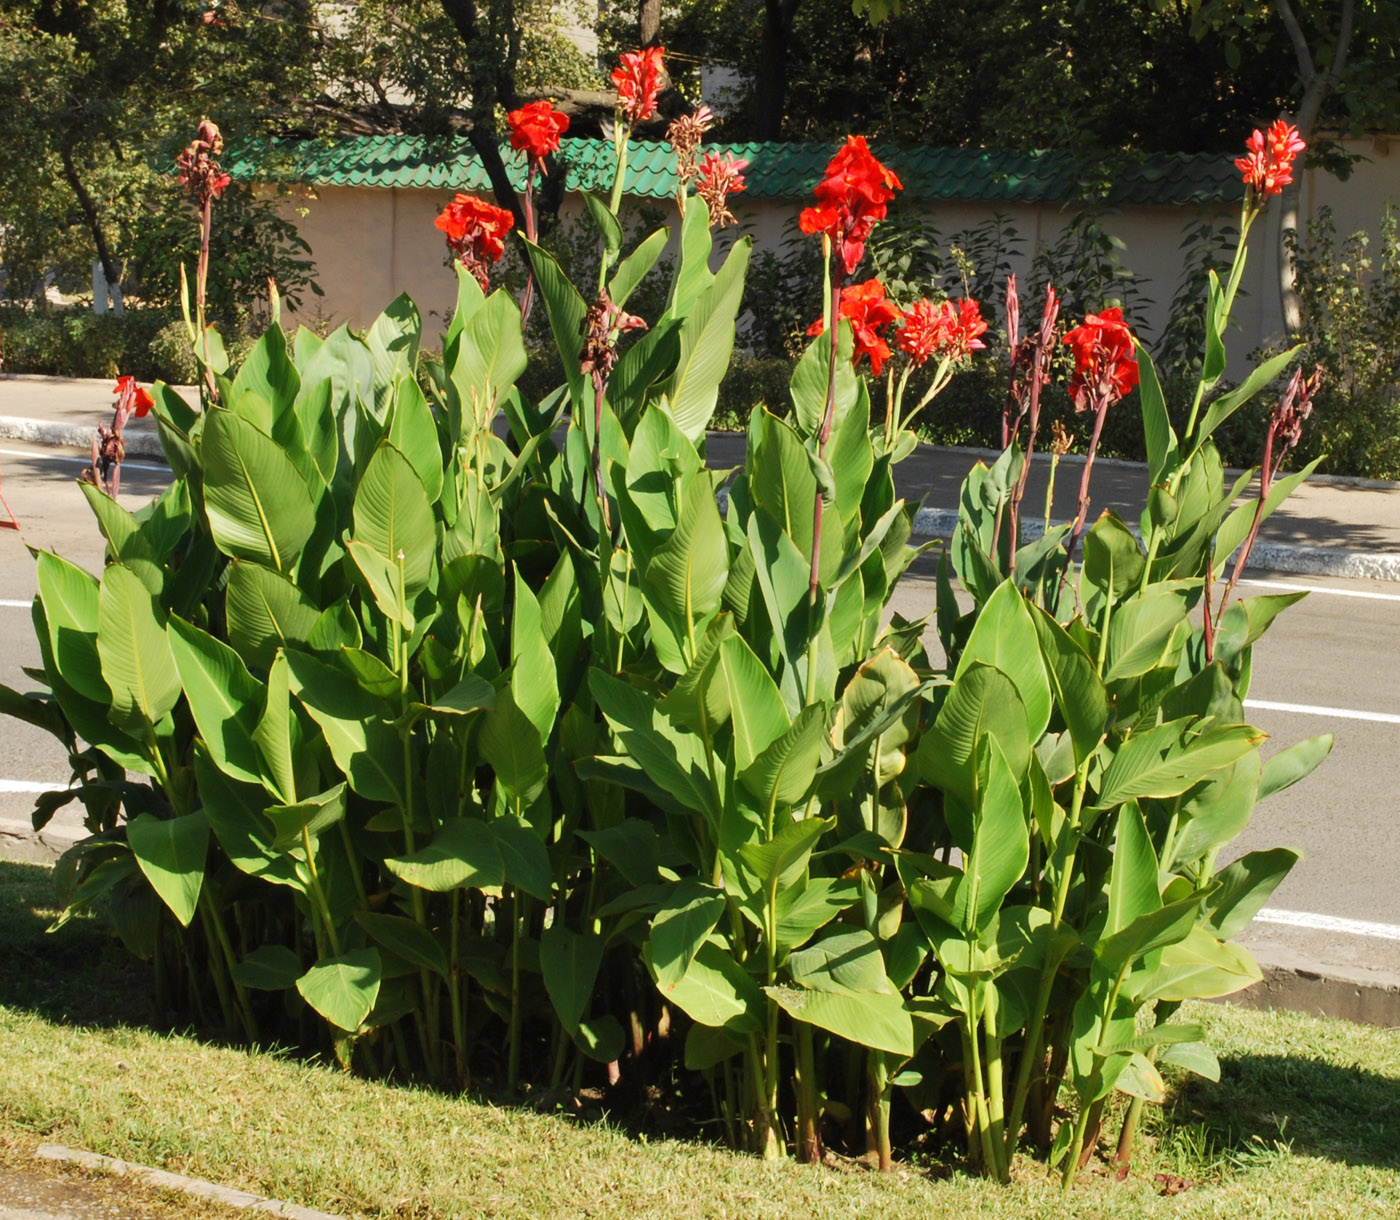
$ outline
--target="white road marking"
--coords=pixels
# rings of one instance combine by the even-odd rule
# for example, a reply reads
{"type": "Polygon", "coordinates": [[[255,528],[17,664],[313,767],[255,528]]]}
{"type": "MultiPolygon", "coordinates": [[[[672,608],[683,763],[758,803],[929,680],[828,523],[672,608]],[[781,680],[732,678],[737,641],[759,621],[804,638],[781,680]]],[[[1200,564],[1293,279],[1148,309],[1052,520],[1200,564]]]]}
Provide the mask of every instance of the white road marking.
{"type": "Polygon", "coordinates": [[[1262,700],[1245,699],[1244,708],[1310,715],[1384,723],[1400,724],[1400,714],[1362,711],[1358,710],[1262,700]]]}
{"type": "Polygon", "coordinates": [[[1400,594],[1374,592],[1271,580],[1243,578],[1239,583],[1291,591],[1303,591],[1357,598],[1400,602],[1400,594]]]}
{"type": "MultiPolygon", "coordinates": [[[[86,466],[91,466],[91,458],[58,453],[42,453],[29,450],[13,450],[0,448],[0,456],[7,456],[34,459],[70,462],[86,466]]],[[[141,462],[133,460],[123,460],[121,468],[159,473],[171,474],[171,468],[163,464],[141,462]]]]}
{"type": "Polygon", "coordinates": [[[32,601],[26,601],[6,599],[0,599],[0,608],[17,608],[29,609],[32,605],[32,601]]]}
{"type": "Polygon", "coordinates": [[[65,791],[69,786],[67,781],[42,782],[7,779],[0,779],[0,793],[39,794],[54,791],[65,791]]]}
{"type": "Polygon", "coordinates": [[[1332,932],[1345,935],[1400,941],[1400,926],[1375,922],[1350,919],[1314,913],[1285,910],[1265,907],[1254,917],[1257,921],[1294,927],[1332,932]]]}

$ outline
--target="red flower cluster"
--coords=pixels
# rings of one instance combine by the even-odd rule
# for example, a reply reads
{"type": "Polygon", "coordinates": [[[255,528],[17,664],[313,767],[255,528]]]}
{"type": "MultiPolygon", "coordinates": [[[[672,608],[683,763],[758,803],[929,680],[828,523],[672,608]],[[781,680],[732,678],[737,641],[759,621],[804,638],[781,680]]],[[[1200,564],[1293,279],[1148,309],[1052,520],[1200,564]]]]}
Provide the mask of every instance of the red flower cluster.
{"type": "Polygon", "coordinates": [[[865,244],[876,222],[885,218],[888,204],[902,184],[896,175],[871,154],[863,136],[848,136],[846,144],[829,162],[824,179],[814,189],[819,205],[802,210],[799,221],[803,233],[828,235],[840,251],[846,275],[851,275],[863,255],[865,244]]]}
{"type": "Polygon", "coordinates": [[[554,109],[549,100],[540,100],[508,113],[507,120],[511,132],[510,141],[512,148],[526,152],[532,169],[543,162],[545,157],[558,151],[561,137],[570,125],[568,116],[554,109]]]}
{"type": "Polygon", "coordinates": [[[898,347],[909,356],[914,365],[922,365],[935,353],[953,360],[959,360],[986,346],[979,337],[989,328],[980,313],[980,307],[974,299],[964,299],[959,301],[945,300],[937,305],[923,297],[905,312],[897,340],[898,347]]]}
{"type": "Polygon", "coordinates": [[[146,416],[154,405],[154,401],[149,393],[143,388],[136,385],[134,376],[124,375],[119,377],[117,383],[112,392],[118,396],[117,410],[128,416],[133,415],[138,418],[146,416]]]}
{"type": "Polygon", "coordinates": [[[231,182],[230,176],[222,171],[217,159],[222,152],[224,142],[218,126],[206,118],[200,122],[195,139],[176,158],[180,184],[195,195],[202,207],[214,198],[218,198],[231,182]]]}
{"type": "Polygon", "coordinates": [[[623,53],[620,66],[612,71],[611,79],[618,92],[618,107],[630,124],[644,121],[655,115],[664,53],[663,47],[652,47],[640,51],[623,53]]]}
{"type": "Polygon", "coordinates": [[[1297,155],[1307,147],[1295,127],[1281,119],[1274,122],[1266,133],[1256,128],[1246,143],[1248,155],[1235,160],[1236,168],[1242,173],[1245,184],[1262,195],[1277,195],[1292,181],[1292,168],[1297,155]]]}
{"type": "Polygon", "coordinates": [[[514,223],[512,214],[477,197],[459,193],[436,218],[435,224],[445,235],[450,250],[475,277],[484,289],[488,286],[488,264],[499,260],[504,252],[504,238],[514,223]]]}
{"type": "Polygon", "coordinates": [[[722,227],[737,220],[727,206],[727,195],[744,192],[747,186],[742,172],[750,165],[746,159],[734,157],[732,153],[708,152],[700,159],[697,170],[696,193],[709,207],[711,227],[722,227]]]}
{"type": "MultiPolygon", "coordinates": [[[[854,338],[853,363],[857,365],[863,357],[869,357],[873,374],[879,377],[885,360],[891,356],[891,350],[880,332],[888,325],[900,319],[901,314],[896,304],[886,297],[883,284],[873,278],[865,282],[845,288],[840,296],[839,317],[850,321],[854,338]]],[[[807,331],[808,336],[818,336],[825,331],[825,318],[819,318],[807,331]]]]}
{"type": "Polygon", "coordinates": [[[1068,389],[1078,413],[1092,406],[1096,410],[1119,400],[1139,383],[1134,340],[1128,327],[1123,321],[1121,308],[1105,309],[1101,315],[1088,314],[1082,325],[1067,332],[1062,341],[1073,349],[1076,369],[1068,389]]]}

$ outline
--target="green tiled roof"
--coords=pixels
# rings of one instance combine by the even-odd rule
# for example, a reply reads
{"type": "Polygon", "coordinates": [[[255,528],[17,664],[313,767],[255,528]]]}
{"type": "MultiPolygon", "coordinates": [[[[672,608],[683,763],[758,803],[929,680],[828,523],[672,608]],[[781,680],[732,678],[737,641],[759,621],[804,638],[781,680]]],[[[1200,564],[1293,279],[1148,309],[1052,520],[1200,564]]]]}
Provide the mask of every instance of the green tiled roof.
{"type": "MultiPolygon", "coordinates": [[[[465,141],[404,136],[365,136],[328,141],[286,141],[270,147],[238,149],[225,158],[225,169],[237,178],[294,181],[312,185],[483,191],[490,186],[481,162],[465,141]]],[[[900,176],[909,198],[1014,203],[1062,202],[1072,195],[1076,179],[1074,157],[1068,153],[875,145],[871,150],[900,176]]],[[[1229,155],[1170,154],[1121,170],[1107,199],[1114,204],[1200,205],[1239,199],[1241,182],[1229,155]]],[[[755,142],[705,145],[707,149],[747,159],[748,198],[801,198],[810,194],[837,145],[755,142]]],[[[614,154],[610,141],[564,138],[558,158],[568,190],[606,191],[612,184],[614,154]]],[[[668,199],[676,189],[675,158],[668,144],[655,141],[634,141],[630,147],[626,193],[653,199],[668,199]]],[[[517,190],[524,186],[524,155],[502,146],[507,168],[517,190]]]]}

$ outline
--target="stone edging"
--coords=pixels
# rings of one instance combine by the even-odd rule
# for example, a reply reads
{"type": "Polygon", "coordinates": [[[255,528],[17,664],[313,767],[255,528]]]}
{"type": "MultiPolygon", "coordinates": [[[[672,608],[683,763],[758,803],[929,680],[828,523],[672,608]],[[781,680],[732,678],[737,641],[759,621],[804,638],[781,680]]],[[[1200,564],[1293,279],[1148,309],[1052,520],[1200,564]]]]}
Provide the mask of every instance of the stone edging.
{"type": "Polygon", "coordinates": [[[204,1199],[235,1208],[248,1209],[291,1220],[344,1220],[332,1214],[234,1189],[206,1181],[143,1166],[98,1154],[68,1148],[58,1144],[44,1143],[36,1151],[37,1158],[101,1173],[130,1177],[154,1188],[178,1191],[192,1197],[204,1199]]]}

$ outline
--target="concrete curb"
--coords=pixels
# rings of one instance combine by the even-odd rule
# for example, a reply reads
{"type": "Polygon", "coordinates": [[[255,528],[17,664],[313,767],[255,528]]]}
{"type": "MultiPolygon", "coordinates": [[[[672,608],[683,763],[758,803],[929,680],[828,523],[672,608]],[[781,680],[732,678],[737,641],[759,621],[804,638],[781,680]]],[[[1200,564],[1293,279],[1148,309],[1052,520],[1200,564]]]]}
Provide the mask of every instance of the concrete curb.
{"type": "MultiPolygon", "coordinates": [[[[0,859],[21,861],[30,863],[51,864],[76,843],[88,836],[83,828],[50,825],[36,832],[28,819],[0,818],[0,859]]],[[[63,785],[54,785],[58,790],[63,785]]]]}
{"type": "MultiPolygon", "coordinates": [[[[69,447],[89,450],[96,435],[96,423],[89,425],[78,425],[10,416],[0,416],[0,437],[55,447],[69,447]]],[[[153,458],[165,462],[165,456],[158,435],[149,431],[123,431],[127,457],[153,458]]]]}
{"type": "MultiPolygon", "coordinates": [[[[1266,542],[1256,541],[1250,557],[1249,569],[1321,576],[1400,582],[1400,554],[1266,542]]],[[[913,525],[913,535],[929,538],[951,538],[957,528],[958,514],[956,510],[924,508],[917,513],[913,525]]],[[[1043,531],[1040,522],[1031,519],[1022,524],[1022,537],[1028,541],[1040,537],[1043,531]]],[[[1130,523],[1129,528],[1137,535],[1137,529],[1130,523]]]]}
{"type": "Polygon", "coordinates": [[[175,1191],[235,1208],[248,1209],[291,1220],[344,1220],[332,1214],[234,1189],[206,1181],[143,1166],[106,1156],[67,1148],[61,1145],[44,1143],[36,1151],[37,1158],[101,1173],[130,1177],[150,1187],[175,1191]]]}

